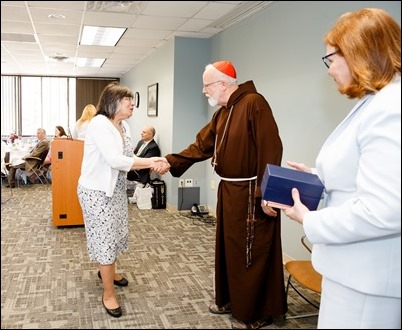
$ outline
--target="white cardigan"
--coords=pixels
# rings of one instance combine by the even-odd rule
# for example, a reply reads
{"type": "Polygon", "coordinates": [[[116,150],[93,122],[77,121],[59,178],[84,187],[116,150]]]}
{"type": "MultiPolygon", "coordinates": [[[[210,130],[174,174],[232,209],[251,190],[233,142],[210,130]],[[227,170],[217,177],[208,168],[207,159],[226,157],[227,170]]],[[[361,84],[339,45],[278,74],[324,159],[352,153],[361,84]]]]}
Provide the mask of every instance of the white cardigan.
{"type": "Polygon", "coordinates": [[[401,79],[399,75],[392,82],[377,93],[361,99],[347,116],[332,133],[324,144],[316,160],[317,174],[325,185],[324,208],[316,211],[305,213],[303,227],[308,238],[313,244],[312,261],[315,269],[323,275],[347,287],[366,293],[391,297],[401,297],[401,120],[401,79]]]}
{"type": "MultiPolygon", "coordinates": [[[[117,182],[118,174],[120,170],[128,172],[132,168],[134,161],[137,157],[128,157],[123,155],[123,144],[121,135],[109,119],[102,115],[96,115],[90,122],[87,129],[84,147],[84,152],[80,177],[78,183],[84,187],[90,189],[104,191],[108,197],[111,197],[117,182]]],[[[131,138],[129,126],[124,120],[123,123],[127,135],[131,138]]]]}

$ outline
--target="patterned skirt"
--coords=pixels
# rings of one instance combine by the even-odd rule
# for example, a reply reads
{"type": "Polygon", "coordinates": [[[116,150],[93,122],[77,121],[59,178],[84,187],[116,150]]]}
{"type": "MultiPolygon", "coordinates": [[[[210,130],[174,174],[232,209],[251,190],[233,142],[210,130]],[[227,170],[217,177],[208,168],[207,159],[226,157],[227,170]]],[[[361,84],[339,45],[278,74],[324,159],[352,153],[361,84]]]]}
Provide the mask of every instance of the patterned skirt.
{"type": "Polygon", "coordinates": [[[128,249],[128,203],[126,189],[126,172],[120,171],[115,189],[113,193],[112,197],[107,197],[105,192],[101,191],[93,190],[78,185],[78,197],[82,208],[86,234],[89,259],[103,265],[108,265],[113,263],[120,254],[128,249]]]}

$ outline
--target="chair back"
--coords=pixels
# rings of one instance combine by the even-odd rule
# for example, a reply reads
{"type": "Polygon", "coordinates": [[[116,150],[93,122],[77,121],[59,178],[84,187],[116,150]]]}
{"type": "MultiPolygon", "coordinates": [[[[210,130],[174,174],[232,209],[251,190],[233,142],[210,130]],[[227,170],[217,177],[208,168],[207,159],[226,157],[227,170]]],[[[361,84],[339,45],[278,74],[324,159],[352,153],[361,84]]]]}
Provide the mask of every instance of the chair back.
{"type": "MultiPolygon", "coordinates": [[[[313,306],[319,309],[319,301],[314,301],[318,297],[314,297],[314,295],[310,295],[304,289],[308,289],[319,295],[321,294],[321,289],[322,275],[317,272],[314,268],[312,264],[311,260],[290,260],[285,263],[285,267],[289,275],[286,287],[286,297],[288,297],[289,287],[291,287],[298,293],[300,297],[313,306]],[[292,284],[292,279],[296,280],[297,284],[292,284]]],[[[311,244],[307,238],[305,234],[301,238],[301,242],[304,247],[311,253],[311,244]]],[[[286,318],[290,319],[313,316],[317,316],[317,313],[308,313],[299,315],[301,314],[291,316],[287,315],[286,318]]]]}
{"type": "MultiPolygon", "coordinates": [[[[2,175],[8,175],[8,172],[6,167],[6,163],[8,163],[8,161],[10,161],[5,158],[7,157],[6,146],[5,142],[2,139],[1,144],[1,171],[2,175]]],[[[9,152],[8,154],[8,158],[9,160],[9,152]]]]}
{"type": "Polygon", "coordinates": [[[46,150],[42,152],[40,156],[40,161],[39,166],[40,168],[43,164],[49,152],[50,148],[46,148],[48,149],[44,149],[46,150]]]}
{"type": "Polygon", "coordinates": [[[2,139],[1,144],[1,161],[3,162],[5,158],[6,154],[6,144],[2,139]]]}
{"type": "Polygon", "coordinates": [[[38,170],[40,168],[44,161],[49,150],[49,148],[47,148],[38,156],[40,157],[29,156],[31,155],[26,156],[25,159],[26,164],[25,167],[25,171],[29,172],[34,170],[38,170]]]}

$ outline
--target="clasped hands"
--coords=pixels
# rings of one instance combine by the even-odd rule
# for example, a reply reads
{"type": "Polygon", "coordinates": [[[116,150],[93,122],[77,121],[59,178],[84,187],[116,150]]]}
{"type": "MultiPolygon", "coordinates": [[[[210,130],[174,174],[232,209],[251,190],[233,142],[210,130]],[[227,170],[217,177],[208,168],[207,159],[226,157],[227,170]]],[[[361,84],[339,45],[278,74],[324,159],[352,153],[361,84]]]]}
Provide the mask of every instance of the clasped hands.
{"type": "Polygon", "coordinates": [[[169,171],[170,167],[170,165],[166,158],[164,157],[151,157],[151,167],[150,165],[151,170],[161,175],[162,175],[169,171]]]}

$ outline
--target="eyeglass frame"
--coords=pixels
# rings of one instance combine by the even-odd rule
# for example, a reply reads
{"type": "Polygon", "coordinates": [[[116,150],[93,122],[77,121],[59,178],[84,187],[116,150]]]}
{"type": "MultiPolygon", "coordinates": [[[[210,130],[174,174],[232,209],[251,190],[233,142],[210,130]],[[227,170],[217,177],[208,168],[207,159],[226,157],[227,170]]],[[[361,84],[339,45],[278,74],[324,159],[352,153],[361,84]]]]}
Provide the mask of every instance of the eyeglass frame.
{"type": "Polygon", "coordinates": [[[219,82],[223,82],[220,80],[207,84],[203,84],[203,89],[206,89],[210,86],[219,82]]]}
{"type": "Polygon", "coordinates": [[[327,55],[322,57],[322,60],[325,66],[329,69],[332,62],[331,63],[329,59],[328,59],[329,57],[334,55],[338,53],[340,51],[339,50],[335,51],[327,55]]]}

